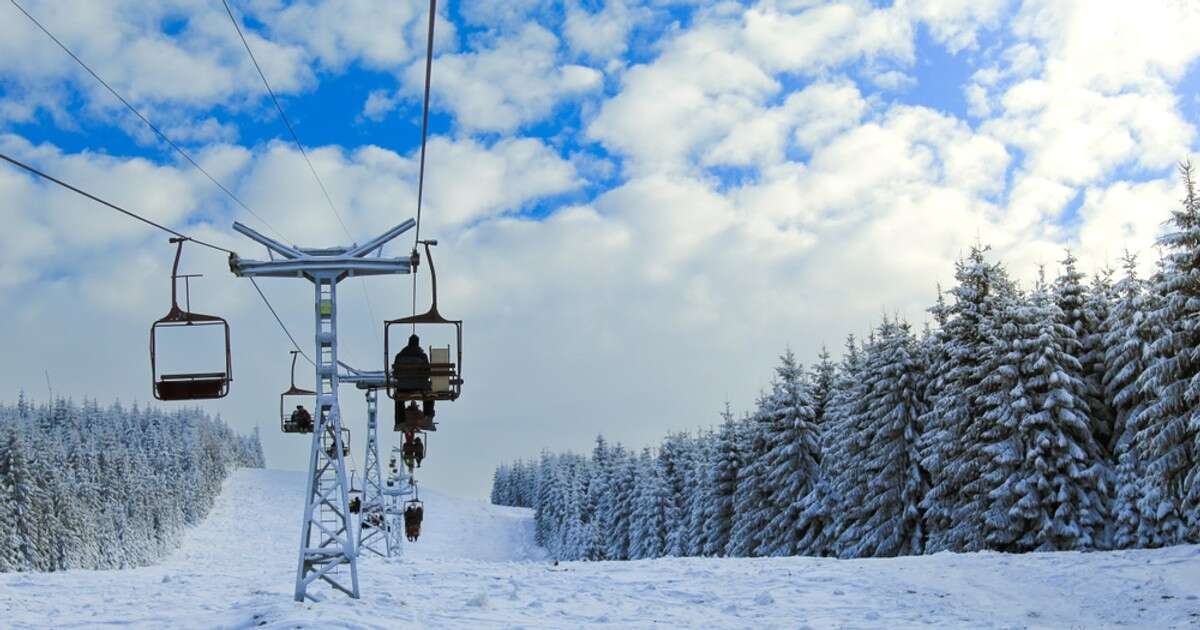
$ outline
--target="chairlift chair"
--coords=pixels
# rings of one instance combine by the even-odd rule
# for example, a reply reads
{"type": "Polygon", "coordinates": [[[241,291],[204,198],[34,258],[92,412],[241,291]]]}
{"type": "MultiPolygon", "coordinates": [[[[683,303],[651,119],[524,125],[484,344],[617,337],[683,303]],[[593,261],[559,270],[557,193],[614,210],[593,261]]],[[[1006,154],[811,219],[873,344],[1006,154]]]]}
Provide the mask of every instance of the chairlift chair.
{"type": "Polygon", "coordinates": [[[171,308],[167,315],[155,322],[150,329],[150,354],[152,374],[152,391],[156,399],[166,401],[194,400],[224,398],[228,393],[232,379],[230,329],[227,321],[221,317],[190,312],[190,278],[200,276],[196,274],[182,276],[177,272],[185,238],[171,237],[170,242],[177,245],[171,276],[171,308]],[[223,327],[225,364],[221,370],[206,372],[195,372],[159,374],[156,350],[158,331],[172,328],[189,327],[217,327],[223,327]],[[177,281],[181,278],[185,280],[185,308],[180,308],[177,301],[177,281]]]}
{"type": "MultiPolygon", "coordinates": [[[[384,370],[388,377],[387,395],[394,400],[419,402],[432,401],[454,401],[460,396],[463,382],[461,377],[462,355],[462,320],[450,320],[440,314],[438,307],[436,272],[431,255],[431,245],[437,245],[436,240],[419,241],[424,247],[429,264],[432,296],[430,310],[421,314],[385,321],[384,340],[384,370]],[[394,325],[411,326],[414,331],[420,326],[453,326],[455,330],[455,341],[452,360],[452,350],[450,346],[429,348],[428,365],[399,366],[399,370],[393,369],[389,330],[394,325]]],[[[429,425],[425,430],[433,430],[431,419],[411,417],[406,413],[405,423],[397,419],[397,431],[404,425],[429,425]]]]}
{"type": "Polygon", "coordinates": [[[290,352],[292,356],[291,375],[291,387],[280,395],[280,408],[281,428],[284,433],[299,433],[304,434],[312,432],[315,421],[311,420],[311,411],[310,415],[310,423],[304,424],[292,420],[291,402],[298,398],[315,398],[317,392],[297,387],[294,381],[296,361],[299,351],[294,350],[290,352]]]}
{"type": "Polygon", "coordinates": [[[404,525],[406,538],[408,538],[410,542],[414,542],[419,538],[421,526],[423,519],[423,502],[414,493],[414,497],[405,502],[404,517],[404,525]]]}

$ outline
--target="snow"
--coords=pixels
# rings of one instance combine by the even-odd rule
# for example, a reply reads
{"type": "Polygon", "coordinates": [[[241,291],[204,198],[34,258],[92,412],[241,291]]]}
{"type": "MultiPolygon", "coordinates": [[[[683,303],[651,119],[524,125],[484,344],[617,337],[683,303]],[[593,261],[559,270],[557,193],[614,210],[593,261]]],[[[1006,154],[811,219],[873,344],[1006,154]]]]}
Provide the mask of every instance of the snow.
{"type": "Polygon", "coordinates": [[[320,604],[292,602],[303,475],[295,472],[240,470],[232,474],[208,519],[187,534],[181,548],[158,566],[128,570],[0,574],[0,625],[7,627],[94,627],[112,625],[149,628],[278,627],[394,628],[629,627],[911,627],[929,625],[960,627],[1091,627],[1120,625],[1160,628],[1200,625],[1200,546],[1097,553],[1067,552],[1019,555],[946,553],[910,558],[847,560],[812,558],[726,559],[676,558],[622,562],[569,562],[553,565],[534,543],[531,511],[450,498],[423,488],[427,516],[421,541],[407,547],[405,559],[364,558],[360,563],[361,601],[334,595],[320,604]]]}

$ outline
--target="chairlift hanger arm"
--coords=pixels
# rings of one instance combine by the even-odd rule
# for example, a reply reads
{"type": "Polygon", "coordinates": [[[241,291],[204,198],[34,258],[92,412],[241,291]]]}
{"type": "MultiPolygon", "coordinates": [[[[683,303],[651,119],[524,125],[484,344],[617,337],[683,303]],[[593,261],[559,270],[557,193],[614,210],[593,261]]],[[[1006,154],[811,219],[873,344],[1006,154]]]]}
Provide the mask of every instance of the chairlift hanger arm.
{"type": "Polygon", "coordinates": [[[304,257],[304,254],[295,248],[285,245],[258,232],[239,222],[235,221],[232,226],[234,230],[258,242],[266,247],[273,252],[277,253],[285,258],[292,259],[304,257]]]}
{"type": "Polygon", "coordinates": [[[410,219],[361,246],[323,250],[308,250],[284,245],[242,224],[235,222],[234,229],[283,257],[283,259],[265,261],[249,260],[231,254],[230,261],[231,272],[240,277],[268,276],[281,277],[292,277],[321,272],[343,272],[345,276],[384,275],[412,273],[412,261],[408,258],[394,258],[368,257],[369,254],[412,227],[415,223],[410,219]]]}

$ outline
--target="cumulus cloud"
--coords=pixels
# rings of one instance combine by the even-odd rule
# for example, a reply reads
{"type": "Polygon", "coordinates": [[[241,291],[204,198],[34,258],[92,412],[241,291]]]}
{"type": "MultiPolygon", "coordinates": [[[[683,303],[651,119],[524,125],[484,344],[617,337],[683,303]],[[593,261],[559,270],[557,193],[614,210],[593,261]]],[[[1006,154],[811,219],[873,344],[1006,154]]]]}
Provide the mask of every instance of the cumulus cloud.
{"type": "MultiPolygon", "coordinates": [[[[458,124],[470,131],[511,132],[534,120],[549,115],[557,104],[568,99],[597,90],[601,85],[601,73],[587,66],[559,63],[559,40],[552,32],[534,24],[527,24],[511,36],[497,38],[491,46],[477,51],[438,55],[437,60],[437,79],[432,88],[436,105],[453,113],[458,124]]],[[[410,96],[420,95],[423,89],[424,63],[414,63],[404,75],[405,89],[410,96]]]]}

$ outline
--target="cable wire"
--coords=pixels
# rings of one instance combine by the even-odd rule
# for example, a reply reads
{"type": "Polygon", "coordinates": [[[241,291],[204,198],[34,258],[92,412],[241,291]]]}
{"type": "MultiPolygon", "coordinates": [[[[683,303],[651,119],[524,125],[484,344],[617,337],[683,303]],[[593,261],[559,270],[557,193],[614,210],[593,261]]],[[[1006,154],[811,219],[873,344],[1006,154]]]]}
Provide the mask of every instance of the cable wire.
{"type": "MultiPolygon", "coordinates": [[[[156,222],[62,181],[18,160],[0,152],[0,158],[24,170],[73,192],[151,226],[196,244],[229,254],[236,255],[234,251],[203,241],[162,225],[156,222]]],[[[265,304],[285,334],[299,352],[309,363],[314,365],[312,360],[300,347],[267,298],[253,277],[249,278],[265,304]]]]}
{"type": "Polygon", "coordinates": [[[298,344],[269,301],[262,290],[257,283],[255,277],[249,277],[254,287],[273,316],[299,354],[305,358],[307,362],[316,367],[316,365],[313,361],[298,344]]]}
{"type": "Polygon", "coordinates": [[[199,245],[230,254],[237,255],[234,251],[194,238],[175,230],[162,225],[124,208],[78,188],[39,170],[27,164],[0,152],[0,158],[32,174],[56,184],[77,194],[117,211],[146,224],[199,245]]]}
{"type": "Polygon", "coordinates": [[[238,205],[269,228],[274,233],[282,238],[282,234],[268,221],[252,209],[230,190],[207,171],[181,147],[171,139],[118,92],[21,5],[15,0],[9,2],[22,13],[69,56],[158,136],[162,141],[166,143],[188,162],[203,174],[218,188],[238,205]]]}
{"type": "Polygon", "coordinates": [[[437,0],[430,0],[429,16],[427,38],[427,53],[425,73],[424,94],[421,139],[421,146],[418,187],[417,214],[414,244],[419,241],[423,200],[423,190],[425,167],[430,98],[432,59],[437,0]]]}
{"type": "Polygon", "coordinates": [[[353,239],[345,223],[336,208],[330,196],[326,187],[318,174],[298,136],[285,113],[275,93],[271,87],[248,42],[227,0],[222,0],[225,9],[238,34],[280,117],[296,144],[302,156],[323,194],[326,201],[348,238],[353,239]]]}
{"type": "MultiPolygon", "coordinates": [[[[432,58],[437,0],[430,0],[429,17],[427,35],[427,55],[426,60],[421,135],[421,142],[418,187],[417,212],[413,249],[414,259],[417,253],[417,246],[420,241],[420,235],[423,201],[423,193],[427,143],[431,82],[432,58]]],[[[416,316],[417,274],[412,273],[412,315],[416,316]]],[[[412,327],[414,335],[416,328],[415,321],[412,327]]]]}
{"type": "MultiPolygon", "coordinates": [[[[255,56],[227,0],[222,0],[223,5],[269,96],[282,121],[289,132],[320,189],[329,207],[349,240],[354,241],[352,236],[336,207],[327,189],[311,161],[306,150],[286,114],[255,56]]],[[[360,277],[360,283],[372,324],[376,321],[372,302],[364,280],[360,277]]]]}

